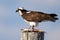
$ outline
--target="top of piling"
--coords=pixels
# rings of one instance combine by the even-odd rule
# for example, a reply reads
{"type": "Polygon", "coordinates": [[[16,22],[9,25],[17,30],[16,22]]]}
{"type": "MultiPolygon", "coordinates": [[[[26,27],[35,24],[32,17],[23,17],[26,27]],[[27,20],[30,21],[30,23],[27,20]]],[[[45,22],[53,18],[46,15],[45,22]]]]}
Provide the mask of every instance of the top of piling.
{"type": "Polygon", "coordinates": [[[38,29],[34,29],[34,31],[33,31],[29,29],[21,29],[21,31],[26,32],[45,32],[43,31],[38,29]]]}

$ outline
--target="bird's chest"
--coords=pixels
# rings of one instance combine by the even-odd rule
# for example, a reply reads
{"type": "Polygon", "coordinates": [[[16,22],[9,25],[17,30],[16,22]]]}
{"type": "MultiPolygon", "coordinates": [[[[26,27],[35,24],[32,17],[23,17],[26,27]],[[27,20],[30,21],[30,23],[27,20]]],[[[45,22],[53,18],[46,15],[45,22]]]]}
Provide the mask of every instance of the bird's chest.
{"type": "Polygon", "coordinates": [[[33,25],[35,26],[39,23],[37,22],[32,22],[25,20],[24,21],[31,26],[33,26],[33,25]]]}

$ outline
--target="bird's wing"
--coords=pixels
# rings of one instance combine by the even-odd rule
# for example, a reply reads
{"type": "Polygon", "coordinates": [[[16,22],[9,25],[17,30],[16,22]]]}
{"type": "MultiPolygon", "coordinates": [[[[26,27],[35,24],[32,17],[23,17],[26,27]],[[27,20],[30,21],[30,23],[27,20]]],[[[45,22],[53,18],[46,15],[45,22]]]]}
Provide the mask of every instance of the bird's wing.
{"type": "Polygon", "coordinates": [[[24,18],[28,21],[40,22],[40,21],[44,20],[45,16],[45,14],[44,13],[34,12],[30,12],[32,13],[27,13],[23,15],[23,19],[24,18]]]}

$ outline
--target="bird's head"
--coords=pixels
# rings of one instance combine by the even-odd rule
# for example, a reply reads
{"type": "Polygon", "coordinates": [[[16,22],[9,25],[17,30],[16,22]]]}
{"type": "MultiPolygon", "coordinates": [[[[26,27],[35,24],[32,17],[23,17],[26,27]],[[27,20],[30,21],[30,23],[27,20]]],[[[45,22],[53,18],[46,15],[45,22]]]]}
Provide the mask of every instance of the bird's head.
{"type": "Polygon", "coordinates": [[[21,15],[26,14],[24,13],[29,12],[27,10],[22,7],[18,7],[20,8],[17,8],[16,12],[17,12],[21,15]]]}
{"type": "Polygon", "coordinates": [[[18,7],[20,8],[17,8],[16,12],[20,13],[19,14],[19,15],[23,15],[23,13],[25,9],[22,7],[18,7]]]}
{"type": "Polygon", "coordinates": [[[22,7],[18,7],[20,8],[17,8],[16,12],[18,12],[24,10],[24,8],[22,7]]]}

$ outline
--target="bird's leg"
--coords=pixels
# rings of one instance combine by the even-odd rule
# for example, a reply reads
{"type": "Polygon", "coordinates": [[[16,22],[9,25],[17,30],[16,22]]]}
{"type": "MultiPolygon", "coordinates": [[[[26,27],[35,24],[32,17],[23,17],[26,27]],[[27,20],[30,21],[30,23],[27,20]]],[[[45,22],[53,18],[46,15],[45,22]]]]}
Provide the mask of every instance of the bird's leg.
{"type": "Polygon", "coordinates": [[[30,26],[29,29],[32,30],[32,26],[30,26]]]}
{"type": "Polygon", "coordinates": [[[32,31],[34,31],[34,24],[32,27],[32,31]]]}
{"type": "Polygon", "coordinates": [[[32,27],[31,25],[29,29],[32,31],[34,31],[34,24],[32,27]]]}

